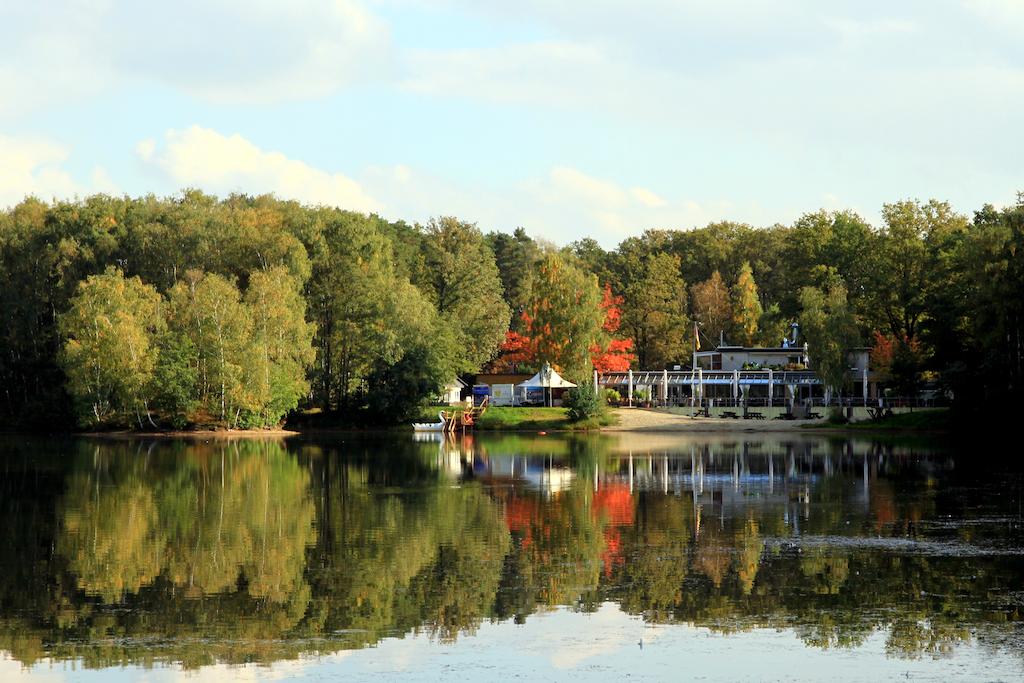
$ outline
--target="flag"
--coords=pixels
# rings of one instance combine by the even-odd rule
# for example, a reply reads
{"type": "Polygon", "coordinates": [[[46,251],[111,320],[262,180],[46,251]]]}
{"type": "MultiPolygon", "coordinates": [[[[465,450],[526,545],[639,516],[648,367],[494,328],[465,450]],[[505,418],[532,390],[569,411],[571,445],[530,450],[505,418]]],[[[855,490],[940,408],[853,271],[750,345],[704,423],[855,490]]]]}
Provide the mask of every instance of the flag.
{"type": "Polygon", "coordinates": [[[701,347],[700,345],[698,327],[696,321],[694,324],[694,350],[699,351],[701,347]]]}

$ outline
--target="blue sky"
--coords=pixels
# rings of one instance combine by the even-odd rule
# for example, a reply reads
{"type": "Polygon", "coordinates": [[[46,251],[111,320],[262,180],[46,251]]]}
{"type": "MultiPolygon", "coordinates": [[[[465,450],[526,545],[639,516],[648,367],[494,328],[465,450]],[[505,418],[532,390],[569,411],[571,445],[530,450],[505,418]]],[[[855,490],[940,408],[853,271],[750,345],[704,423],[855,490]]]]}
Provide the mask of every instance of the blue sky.
{"type": "Polygon", "coordinates": [[[533,235],[561,243],[591,235],[609,247],[648,228],[690,228],[726,218],[764,226],[822,208],[851,208],[875,222],[884,201],[943,198],[967,214],[987,202],[1007,205],[1024,186],[1024,3],[1017,0],[905,0],[901,2],[784,0],[483,1],[455,0],[184,0],[175,4],[116,0],[53,0],[0,5],[0,205],[11,205],[30,193],[44,198],[81,196],[94,192],[172,194],[186,186],[217,192],[263,192],[417,221],[454,214],[488,230],[524,227],[533,235]]]}

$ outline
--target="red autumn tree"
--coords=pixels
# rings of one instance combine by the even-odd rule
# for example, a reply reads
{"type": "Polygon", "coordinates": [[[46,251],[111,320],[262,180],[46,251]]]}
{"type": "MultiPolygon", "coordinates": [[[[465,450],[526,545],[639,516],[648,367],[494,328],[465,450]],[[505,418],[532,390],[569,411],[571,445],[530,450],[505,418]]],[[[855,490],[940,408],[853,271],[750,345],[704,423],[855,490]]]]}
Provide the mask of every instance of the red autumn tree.
{"type": "MultiPolygon", "coordinates": [[[[602,373],[627,371],[635,359],[633,339],[616,338],[621,324],[623,297],[614,295],[609,285],[606,284],[599,307],[602,318],[602,340],[589,346],[590,360],[593,368],[602,373]]],[[[542,344],[542,340],[551,338],[559,333],[557,326],[549,322],[539,327],[527,309],[520,316],[523,332],[508,331],[500,355],[489,367],[494,372],[515,372],[525,368],[536,370],[543,361],[540,357],[542,346],[548,347],[552,344],[542,344]]]]}
{"type": "Polygon", "coordinates": [[[556,252],[547,255],[536,267],[531,283],[529,300],[521,316],[520,331],[507,333],[499,358],[490,366],[494,372],[509,372],[538,369],[545,362],[550,362],[554,368],[565,376],[579,381],[587,378],[594,368],[604,372],[627,369],[633,358],[631,340],[615,339],[621,322],[621,297],[614,296],[609,286],[604,288],[603,294],[596,277],[571,260],[556,252]]]}
{"type": "Polygon", "coordinates": [[[520,367],[531,367],[536,363],[537,345],[530,335],[531,325],[532,320],[528,313],[524,311],[520,317],[523,322],[524,333],[517,332],[510,330],[506,333],[506,338],[500,348],[500,355],[491,364],[489,369],[493,372],[507,372],[514,373],[519,371],[520,367]]]}
{"type": "Polygon", "coordinates": [[[590,347],[592,365],[600,373],[613,372],[626,372],[636,357],[633,352],[633,339],[617,338],[622,319],[621,305],[624,300],[622,296],[615,296],[612,292],[610,285],[606,283],[600,308],[604,311],[604,322],[602,328],[608,338],[607,345],[595,344],[590,347]]]}

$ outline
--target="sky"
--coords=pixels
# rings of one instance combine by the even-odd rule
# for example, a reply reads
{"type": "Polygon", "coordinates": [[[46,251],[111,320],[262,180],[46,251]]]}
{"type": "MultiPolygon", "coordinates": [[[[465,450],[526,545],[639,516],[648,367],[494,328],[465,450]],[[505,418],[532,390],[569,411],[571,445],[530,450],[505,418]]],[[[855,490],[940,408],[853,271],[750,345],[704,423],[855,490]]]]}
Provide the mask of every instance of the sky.
{"type": "Polygon", "coordinates": [[[1024,6],[1022,0],[559,0],[180,0],[174,3],[135,0],[44,0],[40,2],[0,2],[0,208],[31,194],[47,200],[95,193],[172,195],[189,186],[215,193],[264,193],[412,221],[453,214],[487,231],[516,229],[560,244],[590,236],[608,248],[649,228],[695,228],[720,219],[760,225],[786,223],[817,209],[852,209],[876,224],[885,201],[938,198],[968,215],[985,204],[1011,205],[1024,185],[1024,6]]]}

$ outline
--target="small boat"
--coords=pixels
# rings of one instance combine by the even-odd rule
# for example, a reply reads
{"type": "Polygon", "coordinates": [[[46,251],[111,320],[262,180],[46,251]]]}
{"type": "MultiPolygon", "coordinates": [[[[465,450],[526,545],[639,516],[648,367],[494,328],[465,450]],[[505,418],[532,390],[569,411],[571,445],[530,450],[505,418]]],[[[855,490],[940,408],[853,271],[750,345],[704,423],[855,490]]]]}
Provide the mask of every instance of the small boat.
{"type": "Polygon", "coordinates": [[[443,432],[445,429],[447,421],[446,420],[444,410],[439,413],[439,421],[436,423],[413,423],[412,426],[415,432],[443,432]]]}

